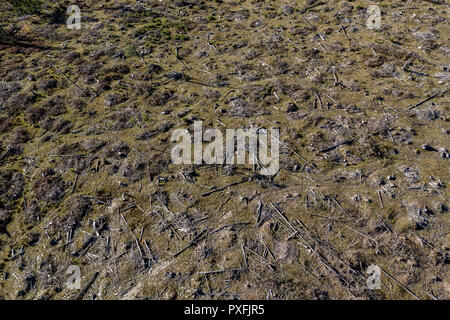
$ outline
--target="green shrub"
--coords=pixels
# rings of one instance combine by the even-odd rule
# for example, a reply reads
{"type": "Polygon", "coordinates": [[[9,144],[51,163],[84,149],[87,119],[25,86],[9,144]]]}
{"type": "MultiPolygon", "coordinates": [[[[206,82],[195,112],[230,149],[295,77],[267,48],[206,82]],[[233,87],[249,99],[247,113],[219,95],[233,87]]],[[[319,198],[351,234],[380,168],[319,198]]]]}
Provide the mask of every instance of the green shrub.
{"type": "Polygon", "coordinates": [[[4,28],[0,25],[0,43],[3,43],[7,41],[12,41],[10,40],[14,41],[14,38],[13,38],[6,32],[4,28]]]}
{"type": "Polygon", "coordinates": [[[23,14],[36,14],[40,13],[40,11],[42,4],[42,0],[2,0],[9,3],[17,10],[23,14]]]}

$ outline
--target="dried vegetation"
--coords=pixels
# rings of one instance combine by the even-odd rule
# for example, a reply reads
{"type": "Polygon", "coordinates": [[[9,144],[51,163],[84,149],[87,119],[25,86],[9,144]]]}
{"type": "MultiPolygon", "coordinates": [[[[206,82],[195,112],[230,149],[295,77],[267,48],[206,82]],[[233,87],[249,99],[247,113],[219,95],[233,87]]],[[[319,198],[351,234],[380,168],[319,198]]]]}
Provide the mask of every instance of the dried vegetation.
{"type": "Polygon", "coordinates": [[[0,40],[0,297],[7,299],[235,299],[450,299],[449,240],[449,111],[448,86],[450,62],[448,23],[449,5],[444,1],[291,1],[233,0],[95,1],[78,1],[83,15],[82,30],[68,30],[59,11],[46,17],[17,17],[9,6],[1,6],[0,19],[3,29],[18,41],[0,40]],[[192,126],[194,120],[202,120],[205,128],[281,128],[280,170],[275,177],[260,177],[251,166],[173,165],[170,159],[172,129],[192,126]],[[367,30],[367,5],[376,3],[382,9],[382,29],[367,30]],[[83,291],[68,290],[66,269],[73,264],[81,267],[83,291]],[[366,289],[367,269],[373,263],[382,269],[382,290],[366,289]]]}

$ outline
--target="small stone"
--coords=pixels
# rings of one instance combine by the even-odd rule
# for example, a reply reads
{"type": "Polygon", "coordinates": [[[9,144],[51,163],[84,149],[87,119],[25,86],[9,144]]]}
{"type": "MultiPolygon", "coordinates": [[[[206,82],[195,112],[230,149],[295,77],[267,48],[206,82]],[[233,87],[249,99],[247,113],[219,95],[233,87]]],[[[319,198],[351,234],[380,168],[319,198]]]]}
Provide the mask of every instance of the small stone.
{"type": "Polygon", "coordinates": [[[121,51],[119,52],[113,56],[113,59],[124,58],[125,56],[125,54],[121,51]]]}
{"type": "Polygon", "coordinates": [[[288,102],[285,106],[285,111],[289,113],[294,112],[298,110],[298,108],[296,104],[292,102],[288,102]]]}
{"type": "Polygon", "coordinates": [[[202,57],[207,55],[207,52],[202,50],[198,52],[195,54],[196,59],[197,58],[198,59],[202,58],[202,57]]]}
{"type": "Polygon", "coordinates": [[[399,167],[399,170],[404,174],[406,179],[411,183],[413,183],[418,182],[420,177],[418,172],[416,170],[404,165],[403,165],[399,167]]]}
{"type": "Polygon", "coordinates": [[[439,212],[440,213],[444,213],[448,212],[448,207],[442,202],[437,201],[433,203],[435,210],[439,212]]]}
{"type": "Polygon", "coordinates": [[[183,74],[175,71],[172,71],[164,75],[166,78],[175,80],[179,80],[183,78],[183,74]]]}
{"type": "Polygon", "coordinates": [[[107,105],[109,107],[113,107],[119,104],[121,100],[120,96],[114,93],[110,93],[112,94],[108,94],[105,99],[105,105],[107,105]]]}
{"type": "Polygon", "coordinates": [[[416,229],[421,230],[421,229],[425,229],[429,224],[429,222],[426,216],[424,215],[428,212],[425,208],[421,208],[418,204],[412,203],[414,204],[410,204],[406,207],[408,218],[409,216],[410,220],[416,224],[416,229]]]}
{"type": "Polygon", "coordinates": [[[288,5],[284,5],[283,7],[282,5],[282,9],[284,13],[291,15],[294,13],[294,8],[288,5]]]}
{"type": "Polygon", "coordinates": [[[427,151],[437,151],[437,150],[428,144],[424,144],[420,147],[424,150],[427,151]]]}
{"type": "Polygon", "coordinates": [[[364,202],[368,203],[372,203],[372,199],[369,197],[365,197],[363,198],[364,202]]]}
{"type": "Polygon", "coordinates": [[[254,28],[257,27],[261,26],[262,22],[262,21],[258,19],[258,20],[253,21],[250,25],[250,27],[254,28]]]}
{"type": "Polygon", "coordinates": [[[446,158],[450,158],[450,154],[448,150],[444,148],[441,148],[440,151],[440,156],[445,159],[446,158]]]}
{"type": "Polygon", "coordinates": [[[120,181],[118,181],[119,186],[125,187],[129,185],[120,181]]]}

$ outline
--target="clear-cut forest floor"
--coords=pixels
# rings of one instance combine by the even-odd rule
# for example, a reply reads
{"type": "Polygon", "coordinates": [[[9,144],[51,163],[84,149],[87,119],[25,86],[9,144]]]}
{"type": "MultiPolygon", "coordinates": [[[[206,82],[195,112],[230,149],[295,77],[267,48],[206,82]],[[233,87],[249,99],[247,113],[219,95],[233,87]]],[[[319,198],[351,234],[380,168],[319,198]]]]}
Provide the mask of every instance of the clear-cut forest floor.
{"type": "Polygon", "coordinates": [[[40,16],[19,14],[7,3],[0,1],[0,25],[10,37],[0,38],[0,298],[11,299],[450,299],[449,242],[450,237],[449,198],[449,106],[450,53],[449,6],[445,1],[264,1],[252,0],[89,1],[76,1],[81,9],[81,30],[67,29],[65,11],[49,0],[40,16]],[[202,120],[204,128],[280,128],[280,171],[273,177],[260,176],[251,165],[176,165],[171,162],[172,130],[192,127],[195,120],[202,120]],[[369,30],[366,25],[368,5],[379,5],[383,17],[380,30],[369,30]],[[367,268],[373,264],[381,269],[381,290],[367,289],[367,268]],[[66,284],[69,266],[80,267],[82,290],[70,290],[66,284]]]}

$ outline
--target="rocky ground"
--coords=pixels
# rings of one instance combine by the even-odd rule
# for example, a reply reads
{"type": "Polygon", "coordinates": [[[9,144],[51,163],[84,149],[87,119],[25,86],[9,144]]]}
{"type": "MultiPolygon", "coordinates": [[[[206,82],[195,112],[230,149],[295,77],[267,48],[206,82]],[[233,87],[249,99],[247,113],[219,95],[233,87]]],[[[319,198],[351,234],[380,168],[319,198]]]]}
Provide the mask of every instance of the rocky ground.
{"type": "Polygon", "coordinates": [[[60,6],[45,4],[41,15],[21,15],[8,4],[0,2],[0,109],[0,298],[11,299],[450,299],[449,244],[450,235],[449,200],[449,79],[450,75],[449,6],[443,0],[417,1],[283,1],[251,0],[59,1],[60,6]],[[273,177],[262,176],[249,165],[174,165],[170,158],[173,129],[192,128],[194,120],[202,120],[204,128],[280,128],[280,171],[273,177]],[[81,6],[81,30],[68,30],[64,10],[70,3],[81,6]],[[381,29],[367,29],[367,6],[379,5],[382,16],[381,29]],[[381,269],[381,290],[369,290],[366,285],[368,267],[373,264],[381,269]],[[68,268],[74,264],[81,269],[81,290],[67,288],[68,268]]]}

